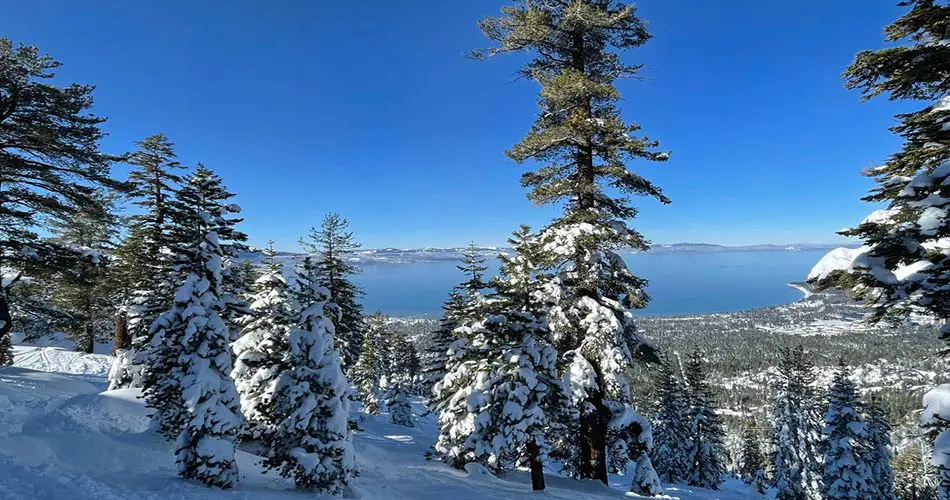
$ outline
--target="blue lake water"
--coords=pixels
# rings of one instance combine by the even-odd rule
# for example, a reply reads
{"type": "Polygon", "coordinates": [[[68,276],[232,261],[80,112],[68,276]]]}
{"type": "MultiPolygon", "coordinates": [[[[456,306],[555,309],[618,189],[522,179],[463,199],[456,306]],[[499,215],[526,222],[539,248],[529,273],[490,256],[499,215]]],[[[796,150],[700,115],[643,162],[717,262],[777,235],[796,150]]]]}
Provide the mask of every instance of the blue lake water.
{"type": "MultiPolygon", "coordinates": [[[[624,257],[635,274],[651,281],[646,292],[653,298],[647,308],[637,314],[671,315],[676,314],[696,314],[733,311],[782,304],[799,299],[803,293],[788,286],[789,282],[804,280],[809,270],[828,250],[810,251],[785,251],[633,254],[624,257]]],[[[416,316],[439,317],[441,306],[450,290],[465,278],[456,268],[456,262],[435,262],[431,263],[365,265],[356,282],[365,289],[364,307],[368,313],[378,309],[391,316],[416,316]]],[[[497,262],[490,262],[489,274],[497,273],[497,262]]]]}

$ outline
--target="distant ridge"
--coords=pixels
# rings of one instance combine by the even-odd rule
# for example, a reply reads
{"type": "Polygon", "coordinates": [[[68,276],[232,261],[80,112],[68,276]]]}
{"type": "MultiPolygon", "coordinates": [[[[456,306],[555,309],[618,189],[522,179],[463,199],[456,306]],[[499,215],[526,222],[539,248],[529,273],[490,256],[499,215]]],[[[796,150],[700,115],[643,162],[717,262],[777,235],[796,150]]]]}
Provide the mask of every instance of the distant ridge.
{"type": "MultiPolygon", "coordinates": [[[[363,249],[357,252],[351,260],[354,262],[372,264],[394,264],[457,261],[461,259],[462,254],[469,247],[453,247],[395,248],[363,249]]],[[[671,244],[654,244],[647,253],[699,253],[732,252],[791,251],[828,250],[841,247],[856,248],[859,244],[790,244],[784,245],[768,244],[729,246],[705,243],[675,243],[671,244]]],[[[490,246],[475,247],[477,254],[491,259],[501,253],[509,253],[511,248],[490,246]]],[[[281,260],[297,260],[305,255],[301,253],[279,251],[276,256],[281,260]]],[[[251,260],[259,261],[262,257],[260,249],[253,249],[241,257],[251,260]]]]}

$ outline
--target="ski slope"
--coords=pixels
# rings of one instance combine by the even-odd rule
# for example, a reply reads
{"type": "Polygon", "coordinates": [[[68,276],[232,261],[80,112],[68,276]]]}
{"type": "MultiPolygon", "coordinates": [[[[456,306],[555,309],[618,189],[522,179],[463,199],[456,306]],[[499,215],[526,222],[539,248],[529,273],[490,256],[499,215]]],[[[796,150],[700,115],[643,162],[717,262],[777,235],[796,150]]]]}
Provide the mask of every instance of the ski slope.
{"type": "MultiPolygon", "coordinates": [[[[294,490],[292,483],[274,474],[262,474],[257,456],[238,451],[242,482],[233,490],[217,490],[183,480],[176,475],[173,446],[149,430],[148,411],[138,398],[139,390],[105,391],[108,355],[78,353],[60,348],[17,346],[15,366],[0,368],[0,499],[72,500],[155,499],[237,499],[286,500],[315,497],[294,490]]],[[[479,500],[537,498],[584,500],[642,498],[625,492],[629,483],[622,477],[612,477],[611,489],[597,482],[581,482],[549,474],[547,491],[533,494],[527,473],[517,471],[499,479],[475,464],[462,472],[423,457],[437,434],[433,418],[418,419],[416,427],[408,428],[389,423],[387,415],[364,417],[354,441],[360,473],[349,496],[362,499],[479,500]]],[[[727,482],[723,491],[710,491],[668,484],[667,495],[684,500],[733,500],[759,498],[744,485],[735,480],[727,482]]]]}

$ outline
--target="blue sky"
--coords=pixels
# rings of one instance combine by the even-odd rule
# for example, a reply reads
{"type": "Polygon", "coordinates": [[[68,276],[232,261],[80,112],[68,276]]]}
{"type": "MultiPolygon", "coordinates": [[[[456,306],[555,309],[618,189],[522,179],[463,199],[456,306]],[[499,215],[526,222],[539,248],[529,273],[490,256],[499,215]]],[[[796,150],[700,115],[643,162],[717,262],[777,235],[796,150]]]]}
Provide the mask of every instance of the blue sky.
{"type": "MultiPolygon", "coordinates": [[[[97,85],[95,113],[108,117],[106,150],[125,152],[140,138],[162,131],[176,143],[182,162],[201,162],[221,173],[243,207],[252,244],[272,240],[287,250],[330,210],[342,213],[366,247],[498,244],[522,222],[540,227],[556,213],[528,202],[518,181],[523,169],[502,154],[529,129],[536,112],[537,84],[513,78],[522,56],[507,56],[479,63],[464,57],[471,49],[487,45],[474,22],[497,12],[502,0],[231,1],[213,0],[30,2],[3,0],[0,33],[20,42],[36,45],[65,64],[59,71],[60,80],[97,85]]],[[[882,46],[881,29],[902,12],[893,2],[819,1],[802,2],[646,0],[637,3],[655,38],[641,48],[628,51],[626,61],[644,64],[643,79],[620,82],[624,114],[673,153],[666,164],[634,163],[631,167],[663,187],[673,203],[664,207],[651,200],[637,200],[642,213],[634,225],[654,242],[777,243],[838,241],[835,231],[861,220],[872,207],[858,200],[871,185],[858,171],[882,160],[900,144],[887,130],[901,105],[882,100],[860,104],[858,93],[844,89],[839,76],[858,50],[882,46]]]]}

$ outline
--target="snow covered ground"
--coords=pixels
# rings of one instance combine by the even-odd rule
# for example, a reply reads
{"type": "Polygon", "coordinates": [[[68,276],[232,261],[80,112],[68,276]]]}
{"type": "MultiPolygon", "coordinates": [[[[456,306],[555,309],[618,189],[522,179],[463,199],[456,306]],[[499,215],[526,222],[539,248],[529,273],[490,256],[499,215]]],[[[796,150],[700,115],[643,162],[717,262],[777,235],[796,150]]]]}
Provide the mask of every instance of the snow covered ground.
{"type": "MultiPolygon", "coordinates": [[[[291,483],[274,474],[262,475],[256,456],[239,451],[238,457],[242,481],[236,489],[225,492],[182,480],[176,476],[172,445],[149,430],[147,413],[135,390],[103,391],[106,385],[105,375],[111,357],[100,354],[81,354],[58,347],[17,346],[15,366],[0,368],[0,499],[110,500],[117,499],[289,499],[314,497],[293,490],[291,483]]],[[[517,472],[498,479],[477,466],[460,472],[435,461],[425,461],[424,454],[435,438],[436,426],[431,416],[417,421],[417,427],[407,428],[389,423],[387,415],[366,418],[354,440],[360,471],[351,496],[367,500],[504,499],[538,498],[590,500],[620,498],[639,498],[624,491],[630,482],[622,477],[612,477],[612,490],[598,483],[579,481],[548,475],[548,489],[540,495],[532,493],[527,473],[517,472]]],[[[757,498],[744,484],[731,479],[720,492],[669,484],[667,495],[685,500],[735,500],[757,498]]]]}

